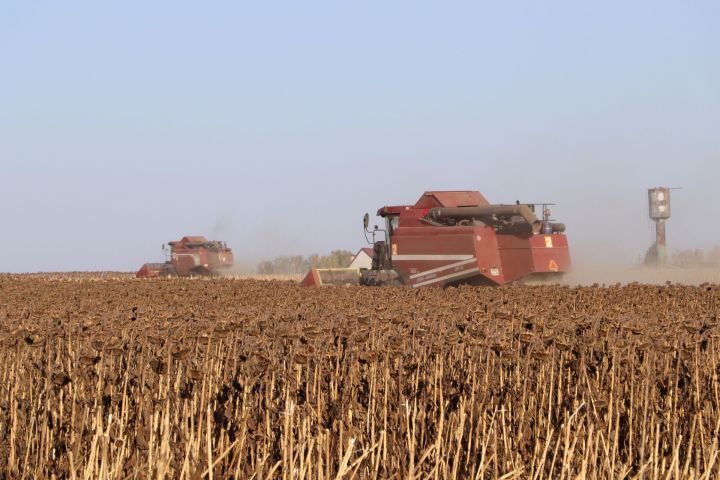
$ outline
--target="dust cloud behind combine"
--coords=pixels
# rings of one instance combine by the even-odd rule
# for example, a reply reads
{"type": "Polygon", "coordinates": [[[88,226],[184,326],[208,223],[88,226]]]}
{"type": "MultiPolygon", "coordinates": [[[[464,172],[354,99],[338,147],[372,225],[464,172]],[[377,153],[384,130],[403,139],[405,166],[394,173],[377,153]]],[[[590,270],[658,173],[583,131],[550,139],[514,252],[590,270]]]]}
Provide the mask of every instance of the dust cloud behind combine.
{"type": "MultiPolygon", "coordinates": [[[[689,285],[698,285],[704,283],[720,283],[720,231],[715,223],[705,221],[705,213],[695,207],[703,201],[702,193],[708,185],[696,184],[672,195],[672,215],[667,224],[667,242],[668,260],[665,266],[648,266],[644,264],[644,257],[654,241],[654,224],[648,217],[647,195],[640,180],[635,178],[631,196],[626,186],[625,192],[609,195],[602,185],[587,185],[586,197],[598,199],[598,204],[589,207],[587,203],[577,202],[583,196],[574,188],[560,191],[557,208],[558,218],[568,226],[567,234],[572,262],[572,271],[562,277],[561,283],[573,286],[598,284],[602,285],[638,283],[645,284],[664,284],[668,282],[689,285]]],[[[647,187],[664,182],[650,179],[645,182],[647,187]]]]}
{"type": "Polygon", "coordinates": [[[678,283],[686,285],[698,285],[704,283],[720,283],[720,269],[709,267],[696,267],[692,268],[675,266],[653,267],[622,265],[611,265],[589,264],[577,262],[572,271],[563,277],[562,283],[574,286],[581,285],[605,284],[606,285],[619,283],[624,284],[636,282],[643,284],[653,284],[678,283]]]}
{"type": "Polygon", "coordinates": [[[580,246],[577,252],[573,250],[572,237],[570,237],[570,246],[573,263],[572,271],[562,277],[562,283],[573,286],[578,285],[590,285],[597,284],[601,285],[638,283],[645,284],[664,284],[668,283],[690,285],[699,285],[705,283],[720,283],[720,248],[716,247],[706,250],[676,250],[670,254],[667,264],[663,266],[655,266],[645,265],[641,256],[638,251],[636,260],[623,260],[632,254],[628,252],[619,252],[607,250],[597,249],[595,254],[591,254],[580,246]],[[608,261],[602,261],[603,257],[608,261]]]}

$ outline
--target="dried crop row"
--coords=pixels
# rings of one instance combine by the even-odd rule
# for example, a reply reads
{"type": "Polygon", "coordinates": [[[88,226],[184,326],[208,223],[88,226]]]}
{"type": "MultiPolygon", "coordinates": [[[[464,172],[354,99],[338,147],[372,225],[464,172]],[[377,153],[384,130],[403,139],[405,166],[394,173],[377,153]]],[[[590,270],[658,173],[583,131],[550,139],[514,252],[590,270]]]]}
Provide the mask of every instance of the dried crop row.
{"type": "Polygon", "coordinates": [[[720,405],[717,310],[719,287],[664,286],[463,288],[438,290],[348,288],[304,289],[290,282],[97,280],[88,282],[3,276],[0,285],[0,470],[8,478],[364,478],[634,478],[716,478],[720,473],[719,449],[720,405]]]}

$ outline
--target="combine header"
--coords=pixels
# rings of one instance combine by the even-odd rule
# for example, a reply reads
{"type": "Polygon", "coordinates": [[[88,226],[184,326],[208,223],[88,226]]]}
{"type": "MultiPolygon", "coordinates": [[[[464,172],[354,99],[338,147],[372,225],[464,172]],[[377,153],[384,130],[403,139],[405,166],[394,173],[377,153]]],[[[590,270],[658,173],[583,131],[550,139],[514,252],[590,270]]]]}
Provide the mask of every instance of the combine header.
{"type": "Polygon", "coordinates": [[[177,276],[208,276],[217,274],[233,265],[234,259],[232,251],[223,241],[208,241],[204,236],[187,236],[178,241],[169,241],[170,253],[170,260],[163,263],[145,263],[136,274],[136,278],[147,278],[177,276]]]}
{"type": "Polygon", "coordinates": [[[483,285],[501,285],[523,279],[557,277],[568,271],[571,264],[564,224],[551,221],[548,204],[491,205],[478,191],[433,191],[424,193],[413,206],[387,206],[378,210],[377,215],[385,219],[385,229],[368,230],[369,216],[365,214],[364,223],[365,232],[373,235],[373,260],[371,269],[345,269],[345,274],[338,270],[313,270],[303,279],[303,284],[309,286],[352,283],[366,285],[409,285],[413,287],[444,286],[465,283],[483,285]],[[542,220],[535,215],[536,206],[542,207],[542,220]],[[375,241],[377,235],[382,235],[383,240],[375,241]]]}

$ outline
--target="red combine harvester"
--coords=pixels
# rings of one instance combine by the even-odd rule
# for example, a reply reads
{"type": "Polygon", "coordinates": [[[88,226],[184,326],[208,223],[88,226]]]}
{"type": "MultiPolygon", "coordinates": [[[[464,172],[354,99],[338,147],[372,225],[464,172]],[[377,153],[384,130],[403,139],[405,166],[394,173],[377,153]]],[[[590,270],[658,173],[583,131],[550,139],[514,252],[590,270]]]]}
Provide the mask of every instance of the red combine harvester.
{"type": "Polygon", "coordinates": [[[234,262],[234,257],[232,251],[223,241],[208,241],[204,236],[185,236],[179,241],[169,241],[170,253],[170,260],[163,263],[145,263],[136,274],[136,278],[146,278],[180,276],[206,276],[215,275],[232,266],[234,262]]]}
{"type": "Polygon", "coordinates": [[[367,230],[369,218],[366,213],[364,220],[365,231],[373,236],[373,260],[371,269],[313,269],[303,280],[303,285],[314,286],[333,284],[394,285],[409,285],[415,288],[429,286],[445,286],[458,284],[501,285],[523,279],[557,277],[570,270],[571,263],[564,224],[551,221],[548,204],[491,205],[478,191],[432,191],[424,193],[413,206],[387,206],[378,210],[377,215],[385,219],[385,229],[367,230]],[[542,220],[535,216],[536,205],[542,207],[542,220]],[[382,234],[385,240],[375,241],[377,234],[382,234]]]}

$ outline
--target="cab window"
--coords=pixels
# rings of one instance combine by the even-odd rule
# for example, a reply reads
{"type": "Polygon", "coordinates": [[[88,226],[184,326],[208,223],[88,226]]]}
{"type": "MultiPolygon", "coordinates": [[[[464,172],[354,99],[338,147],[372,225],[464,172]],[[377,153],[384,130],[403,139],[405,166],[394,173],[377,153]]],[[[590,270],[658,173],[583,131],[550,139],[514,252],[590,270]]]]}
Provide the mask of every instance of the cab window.
{"type": "Polygon", "coordinates": [[[386,217],[386,223],[387,227],[388,235],[392,236],[392,235],[394,231],[399,225],[399,216],[397,215],[394,215],[386,217]]]}

